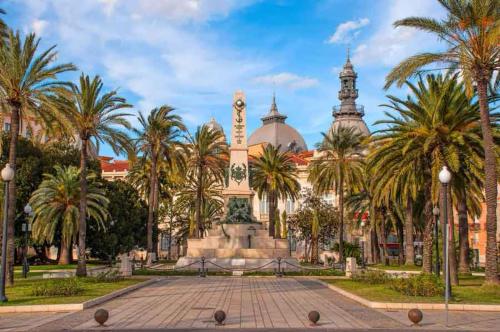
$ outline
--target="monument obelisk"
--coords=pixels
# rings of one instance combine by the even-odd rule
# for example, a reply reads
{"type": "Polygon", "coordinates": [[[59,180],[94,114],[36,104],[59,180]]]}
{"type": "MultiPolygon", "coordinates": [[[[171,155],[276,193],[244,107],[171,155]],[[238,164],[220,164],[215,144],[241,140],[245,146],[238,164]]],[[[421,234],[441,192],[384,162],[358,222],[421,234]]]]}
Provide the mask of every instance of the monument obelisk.
{"type": "Polygon", "coordinates": [[[240,198],[247,199],[250,206],[253,193],[249,185],[248,149],[247,144],[246,100],[243,91],[238,91],[233,94],[231,135],[229,172],[229,179],[227,187],[223,190],[223,194],[226,208],[230,198],[240,198]]]}

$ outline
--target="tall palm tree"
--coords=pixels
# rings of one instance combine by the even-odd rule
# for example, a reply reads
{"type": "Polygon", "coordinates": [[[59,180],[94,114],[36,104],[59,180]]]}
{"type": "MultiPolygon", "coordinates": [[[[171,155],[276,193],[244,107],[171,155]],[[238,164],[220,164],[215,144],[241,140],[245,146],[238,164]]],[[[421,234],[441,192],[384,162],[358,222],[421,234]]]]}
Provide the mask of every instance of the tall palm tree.
{"type": "Polygon", "coordinates": [[[90,151],[98,152],[100,144],[105,143],[109,144],[117,155],[125,150],[130,151],[130,140],[128,136],[121,128],[129,129],[130,125],[125,117],[130,115],[119,110],[131,107],[122,97],[118,96],[116,91],[103,92],[103,83],[100,77],[96,76],[92,78],[82,73],[79,80],[79,85],[72,84],[67,94],[60,102],[60,107],[64,107],[68,114],[68,120],[79,140],[80,145],[80,201],[78,253],[78,264],[76,272],[78,276],[86,276],[86,242],[87,194],[88,190],[87,171],[90,151]]]}
{"type": "MultiPolygon", "coordinates": [[[[30,116],[40,120],[48,122],[61,118],[61,111],[55,107],[54,96],[61,92],[65,84],[57,80],[57,75],[77,68],[71,64],[54,64],[57,54],[53,46],[42,52],[39,48],[40,40],[33,34],[27,35],[23,41],[20,36],[19,32],[15,33],[9,30],[8,35],[3,43],[0,43],[0,99],[2,108],[10,110],[10,141],[8,162],[12,168],[16,169],[16,151],[20,126],[20,119],[30,116]]],[[[7,259],[7,284],[13,284],[14,244],[14,221],[16,213],[16,180],[9,182],[8,232],[7,237],[8,244],[7,259]]]]}
{"type": "Polygon", "coordinates": [[[166,104],[160,107],[153,109],[146,118],[141,112],[138,118],[141,129],[133,129],[137,136],[136,147],[139,151],[143,153],[143,160],[149,164],[148,199],[147,243],[147,262],[151,265],[153,250],[153,227],[156,222],[159,200],[159,182],[158,177],[160,164],[167,168],[175,167],[180,161],[180,155],[179,151],[183,148],[180,140],[182,133],[186,129],[180,116],[173,114],[174,109],[166,104]]]}
{"type": "MultiPolygon", "coordinates": [[[[46,241],[49,243],[53,243],[56,233],[61,232],[61,252],[58,264],[69,264],[71,261],[71,246],[76,240],[79,227],[79,218],[80,212],[79,207],[81,190],[79,181],[80,171],[74,166],[65,167],[55,166],[55,174],[44,174],[44,179],[36,191],[33,192],[30,199],[30,204],[33,208],[34,215],[33,234],[34,238],[40,241],[46,241]]],[[[105,192],[95,180],[96,176],[92,173],[87,175],[88,187],[86,216],[95,219],[103,228],[108,216],[107,208],[109,201],[105,196],[105,192]]]]}
{"type": "Polygon", "coordinates": [[[291,157],[290,153],[280,151],[280,146],[275,147],[271,144],[266,146],[263,152],[252,164],[252,187],[257,193],[260,200],[266,194],[269,204],[269,235],[273,237],[277,236],[275,227],[276,221],[276,215],[278,200],[288,198],[296,200],[299,196],[300,189],[300,185],[297,179],[298,176],[296,166],[291,157]]]}
{"type": "Polygon", "coordinates": [[[498,181],[495,145],[491,126],[488,101],[488,87],[491,81],[495,79],[493,91],[497,91],[500,81],[498,73],[500,66],[500,46],[498,42],[500,35],[500,3],[496,0],[438,0],[448,14],[446,19],[439,21],[435,19],[423,17],[411,17],[396,21],[394,25],[398,27],[412,27],[435,35],[447,44],[447,49],[442,52],[433,53],[427,52],[412,56],[398,64],[386,77],[386,89],[395,82],[400,86],[411,76],[429,64],[438,63],[447,65],[451,68],[460,71],[470,96],[473,92],[476,85],[475,92],[479,101],[480,120],[485,154],[484,158],[485,174],[484,188],[486,196],[486,229],[487,233],[485,278],[487,282],[498,283],[498,251],[496,238],[497,234],[497,185],[498,181]]]}
{"type": "Polygon", "coordinates": [[[228,157],[227,146],[222,132],[216,129],[212,129],[206,125],[197,128],[194,135],[187,135],[187,163],[188,175],[195,179],[196,185],[195,218],[197,230],[195,235],[202,238],[204,232],[202,210],[203,204],[204,180],[206,177],[210,178],[219,183],[223,184],[225,172],[228,162],[228,157]]]}
{"type": "Polygon", "coordinates": [[[317,144],[317,148],[320,155],[317,159],[313,159],[310,165],[309,181],[313,184],[315,191],[320,194],[327,193],[334,190],[338,196],[339,200],[339,260],[342,264],[344,260],[343,253],[344,219],[344,195],[345,191],[352,192],[361,188],[364,164],[362,153],[363,153],[363,135],[358,132],[353,128],[340,126],[331,130],[328,134],[322,133],[323,137],[323,141],[317,144]]]}
{"type": "MultiPolygon", "coordinates": [[[[438,173],[443,165],[448,166],[456,178],[460,177],[460,170],[469,169],[476,174],[481,173],[481,132],[478,121],[477,106],[465,94],[463,84],[458,82],[455,75],[439,75],[420,78],[416,85],[406,82],[412,94],[404,100],[389,95],[390,104],[385,105],[397,114],[385,112],[389,119],[375,122],[378,124],[385,124],[386,128],[378,131],[373,139],[382,145],[370,155],[369,164],[378,171],[374,173],[375,192],[382,198],[396,201],[401,194],[404,199],[416,199],[415,192],[424,192],[425,199],[424,216],[425,220],[423,272],[431,272],[432,238],[432,227],[433,223],[432,204],[437,204],[441,186],[438,179],[438,173]]],[[[450,259],[456,263],[455,249],[450,251],[450,259]]],[[[459,282],[454,272],[454,282],[459,282]]],[[[455,248],[452,242],[449,248],[455,248]]],[[[450,186],[456,187],[455,181],[450,186]]]]}
{"type": "MultiPolygon", "coordinates": [[[[4,20],[0,18],[0,37],[4,38],[8,36],[8,27],[4,20]]],[[[0,14],[2,15],[6,14],[5,10],[4,10],[0,8],[0,14]]]]}

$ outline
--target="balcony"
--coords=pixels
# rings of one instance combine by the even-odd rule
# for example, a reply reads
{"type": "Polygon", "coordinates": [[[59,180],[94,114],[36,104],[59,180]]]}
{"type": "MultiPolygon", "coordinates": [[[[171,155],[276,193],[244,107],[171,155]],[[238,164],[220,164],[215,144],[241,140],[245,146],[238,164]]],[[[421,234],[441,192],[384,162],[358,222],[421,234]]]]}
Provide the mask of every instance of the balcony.
{"type": "Polygon", "coordinates": [[[355,111],[344,108],[344,110],[342,110],[341,105],[337,106],[334,106],[333,109],[332,115],[335,117],[339,115],[347,115],[364,116],[365,114],[363,105],[356,105],[355,107],[355,111]]]}

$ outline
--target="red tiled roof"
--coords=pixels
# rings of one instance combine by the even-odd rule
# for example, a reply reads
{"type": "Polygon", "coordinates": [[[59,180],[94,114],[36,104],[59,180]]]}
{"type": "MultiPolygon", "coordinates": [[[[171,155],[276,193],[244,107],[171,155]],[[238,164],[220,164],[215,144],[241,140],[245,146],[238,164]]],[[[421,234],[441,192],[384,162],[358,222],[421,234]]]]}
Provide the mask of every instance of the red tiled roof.
{"type": "Polygon", "coordinates": [[[129,167],[129,161],[127,160],[113,160],[113,158],[109,157],[99,157],[99,159],[101,164],[101,168],[103,172],[119,172],[128,171],[129,167]]]}

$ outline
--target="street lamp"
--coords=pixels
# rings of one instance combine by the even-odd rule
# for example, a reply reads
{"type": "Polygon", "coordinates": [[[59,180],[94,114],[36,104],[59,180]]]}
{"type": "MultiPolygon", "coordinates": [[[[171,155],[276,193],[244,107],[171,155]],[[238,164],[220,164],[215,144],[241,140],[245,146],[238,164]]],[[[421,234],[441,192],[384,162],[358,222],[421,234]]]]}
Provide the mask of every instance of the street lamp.
{"type": "Polygon", "coordinates": [[[448,184],[451,179],[451,174],[446,166],[443,166],[442,170],[439,173],[439,179],[442,184],[443,188],[443,212],[442,221],[444,225],[445,239],[444,249],[445,265],[445,299],[446,321],[446,325],[448,325],[448,306],[449,298],[451,294],[450,279],[448,247],[449,245],[449,237],[447,209],[447,196],[448,184]]]}
{"type": "Polygon", "coordinates": [[[8,300],[5,294],[6,265],[7,253],[7,226],[8,220],[7,216],[8,206],[8,190],[9,182],[13,180],[14,176],[14,169],[7,163],[0,173],[1,177],[4,182],[4,203],[3,216],[4,214],[3,223],[2,251],[1,267],[0,280],[0,302],[7,302],[8,300]]]}
{"type": "Polygon", "coordinates": [[[432,211],[434,216],[434,223],[435,243],[436,260],[435,265],[435,272],[438,277],[440,276],[440,264],[438,236],[439,237],[438,223],[440,210],[437,206],[435,206],[432,211]]]}
{"type": "Polygon", "coordinates": [[[24,211],[26,215],[26,217],[25,221],[22,225],[22,230],[24,233],[25,240],[24,242],[25,246],[23,254],[23,268],[22,273],[24,278],[28,278],[27,277],[29,270],[29,266],[27,257],[28,251],[28,236],[30,231],[31,233],[31,223],[29,219],[32,215],[33,211],[31,205],[30,207],[29,203],[24,207],[24,211]]]}
{"type": "Polygon", "coordinates": [[[364,240],[365,236],[364,231],[365,224],[366,224],[364,220],[362,220],[360,224],[362,232],[362,237],[360,240],[361,258],[361,265],[363,269],[365,266],[365,252],[364,248],[365,242],[364,240]]]}

